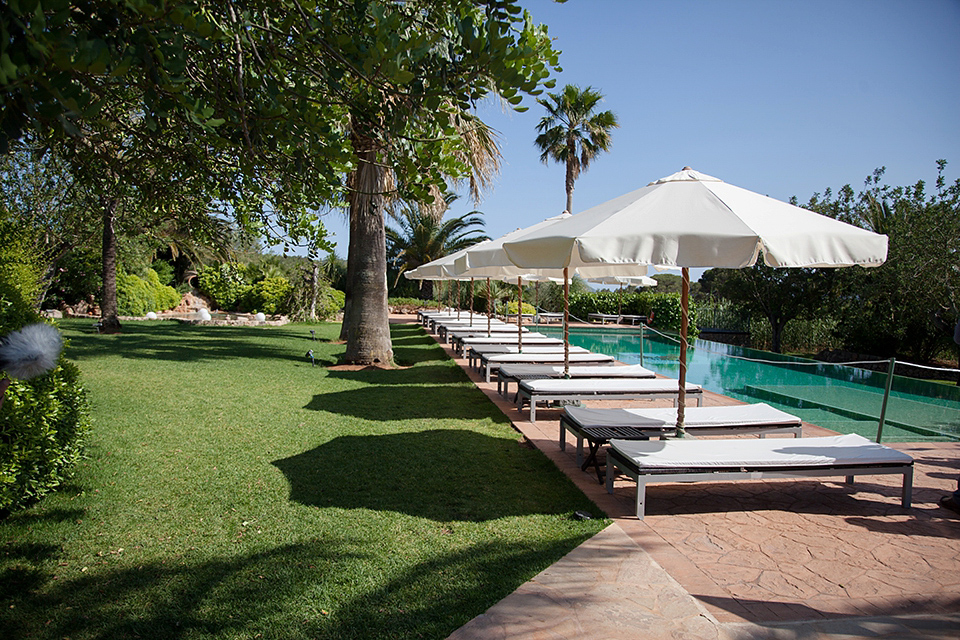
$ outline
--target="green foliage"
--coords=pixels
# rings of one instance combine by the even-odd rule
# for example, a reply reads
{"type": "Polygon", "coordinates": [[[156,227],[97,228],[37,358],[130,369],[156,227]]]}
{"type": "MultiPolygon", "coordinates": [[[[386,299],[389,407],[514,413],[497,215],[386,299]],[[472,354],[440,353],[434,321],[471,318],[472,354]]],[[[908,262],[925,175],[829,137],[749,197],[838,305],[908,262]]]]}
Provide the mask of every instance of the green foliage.
{"type": "Polygon", "coordinates": [[[848,185],[834,198],[829,190],[822,196],[816,193],[806,206],[819,212],[887,232],[889,239],[888,259],[883,266],[869,269],[856,268],[836,270],[830,295],[821,300],[825,314],[838,318],[836,333],[845,348],[851,351],[885,357],[893,356],[925,364],[943,353],[958,353],[951,337],[960,316],[960,216],[960,178],[948,186],[943,174],[947,162],[938,161],[939,173],[934,194],[928,195],[923,180],[909,187],[881,186],[882,167],[867,179],[864,191],[856,196],[848,185]]]}
{"type": "Polygon", "coordinates": [[[132,274],[120,273],[117,278],[118,302],[118,311],[119,315],[142,316],[151,311],[158,312],[173,308],[179,304],[181,296],[174,288],[161,284],[158,275],[153,269],[149,269],[145,279],[132,274]]]}
{"type": "Polygon", "coordinates": [[[203,267],[199,270],[198,278],[201,291],[213,299],[218,308],[231,311],[243,298],[250,287],[247,280],[245,267],[238,263],[221,263],[203,267]]]}
{"type": "MultiPolygon", "coordinates": [[[[63,482],[72,466],[82,454],[82,439],[89,427],[85,395],[80,383],[77,368],[61,358],[58,366],[48,373],[25,381],[13,380],[7,390],[0,412],[0,512],[14,509],[40,497],[63,482]]],[[[39,267],[36,263],[36,254],[30,250],[31,242],[8,220],[0,217],[0,337],[40,320],[34,309],[39,293],[39,267]]]]}
{"type": "MultiPolygon", "coordinates": [[[[791,353],[814,354],[825,349],[835,349],[843,347],[836,335],[837,319],[828,316],[813,318],[795,318],[787,322],[783,330],[781,339],[782,351],[791,353]]],[[[751,341],[751,346],[758,349],[771,350],[772,344],[772,332],[769,322],[764,318],[755,318],[749,325],[751,341]]]]}
{"type": "Polygon", "coordinates": [[[319,319],[326,320],[330,320],[339,312],[343,309],[345,301],[345,293],[339,290],[333,288],[326,284],[320,288],[317,303],[317,315],[319,319]]]}
{"type": "MultiPolygon", "coordinates": [[[[622,294],[622,304],[619,292],[607,291],[570,294],[570,314],[585,321],[590,313],[616,314],[620,307],[622,314],[653,316],[651,325],[659,329],[680,332],[682,308],[680,293],[659,293],[644,291],[636,293],[622,294]]],[[[698,334],[692,322],[688,333],[692,337],[698,334]]],[[[691,318],[695,313],[695,304],[691,301],[691,318]]]]}
{"type": "Polygon", "coordinates": [[[164,260],[156,260],[152,263],[151,267],[156,274],[161,285],[173,286],[175,275],[174,267],[168,262],[164,260]]]}
{"type": "Polygon", "coordinates": [[[436,309],[440,308],[441,304],[439,301],[429,300],[424,300],[416,298],[402,297],[390,297],[387,304],[391,307],[396,307],[408,309],[436,309]]]}
{"type": "Polygon", "coordinates": [[[33,247],[32,239],[24,234],[8,216],[0,215],[0,325],[4,334],[17,329],[37,319],[35,310],[40,292],[40,270],[33,247]]]}
{"type": "Polygon", "coordinates": [[[78,248],[67,253],[59,263],[43,303],[44,308],[56,308],[63,304],[72,305],[78,302],[90,300],[98,296],[102,286],[101,261],[98,251],[84,248],[78,248]]]}
{"type": "Polygon", "coordinates": [[[575,181],[579,176],[601,152],[608,151],[612,143],[612,130],[619,127],[616,115],[611,111],[596,112],[597,108],[603,100],[603,95],[591,87],[581,88],[574,85],[566,85],[560,92],[547,94],[547,98],[537,98],[538,102],[546,109],[547,115],[542,118],[537,127],[539,134],[535,140],[535,145],[541,152],[541,161],[546,164],[551,159],[566,166],[566,178],[567,210],[572,213],[572,195],[575,181]]]}
{"type": "Polygon", "coordinates": [[[266,314],[284,314],[289,312],[293,287],[288,279],[282,276],[271,276],[257,282],[248,289],[246,296],[246,305],[249,310],[262,312],[266,314]]]}
{"type": "Polygon", "coordinates": [[[7,391],[5,400],[0,412],[0,511],[16,509],[38,499],[61,484],[70,475],[70,468],[83,456],[83,438],[90,428],[86,395],[80,384],[79,371],[73,364],[61,359],[58,367],[48,374],[26,381],[13,381],[7,391]]]}
{"type": "MultiPolygon", "coordinates": [[[[507,306],[507,314],[516,314],[518,305],[516,300],[508,301],[507,306]]],[[[530,304],[524,302],[523,307],[523,314],[535,314],[536,312],[535,308],[530,304]]]]}

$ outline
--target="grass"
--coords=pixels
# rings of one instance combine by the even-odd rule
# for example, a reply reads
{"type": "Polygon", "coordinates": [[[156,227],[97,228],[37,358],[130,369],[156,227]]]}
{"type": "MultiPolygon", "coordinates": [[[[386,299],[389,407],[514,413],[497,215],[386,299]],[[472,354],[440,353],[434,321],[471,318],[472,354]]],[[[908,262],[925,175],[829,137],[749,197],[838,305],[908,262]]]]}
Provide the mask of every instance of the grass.
{"type": "Polygon", "coordinates": [[[197,327],[168,322],[127,323],[120,335],[93,335],[88,322],[63,321],[68,356],[81,366],[92,403],[94,431],[71,485],[0,523],[0,638],[443,638],[601,529],[606,520],[572,520],[574,510],[599,511],[541,452],[525,447],[506,419],[418,327],[398,325],[392,331],[399,370],[339,371],[311,364],[304,354],[312,348],[319,365],[335,365],[344,348],[334,342],[340,326],[331,324],[276,327],[197,327]]]}

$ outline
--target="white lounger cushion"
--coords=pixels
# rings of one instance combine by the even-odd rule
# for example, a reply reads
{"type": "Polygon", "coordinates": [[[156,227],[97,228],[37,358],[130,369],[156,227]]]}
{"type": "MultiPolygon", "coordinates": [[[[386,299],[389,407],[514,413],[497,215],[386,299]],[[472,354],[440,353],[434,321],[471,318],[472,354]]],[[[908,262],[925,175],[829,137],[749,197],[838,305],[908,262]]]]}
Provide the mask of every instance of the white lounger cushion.
{"type": "MultiPolygon", "coordinates": [[[[654,378],[656,373],[639,365],[613,366],[584,366],[569,367],[569,373],[571,377],[586,377],[609,378],[621,377],[632,378],[654,378]]],[[[507,365],[500,368],[500,376],[554,375],[561,376],[564,370],[563,366],[543,365],[507,365]]]]}
{"type": "Polygon", "coordinates": [[[640,470],[710,468],[768,468],[895,464],[908,464],[913,461],[909,455],[869,440],[857,434],[799,439],[673,440],[640,441],[611,439],[610,445],[618,452],[635,463],[640,470]]]}
{"type": "MultiPolygon", "coordinates": [[[[523,391],[539,394],[556,394],[567,393],[571,394],[636,393],[658,393],[674,391],[678,391],[678,381],[669,379],[610,379],[572,378],[570,379],[553,379],[527,380],[521,381],[520,386],[523,391]]],[[[685,392],[690,393],[702,392],[702,388],[698,385],[687,383],[685,392]]]]}
{"type": "MultiPolygon", "coordinates": [[[[684,421],[685,427],[744,427],[755,426],[801,424],[801,419],[763,403],[739,405],[704,407],[686,407],[684,421]]],[[[579,407],[566,407],[565,412],[582,428],[613,426],[620,426],[660,428],[673,428],[677,423],[677,408],[602,409],[579,407]]]]}
{"type": "MultiPolygon", "coordinates": [[[[517,344],[491,344],[489,345],[479,345],[475,346],[469,345],[472,350],[479,355],[494,354],[506,354],[519,353],[519,348],[517,344]]],[[[528,347],[525,343],[523,347],[523,353],[538,354],[558,354],[563,355],[564,349],[562,344],[533,345],[528,347]]],[[[582,347],[571,346],[568,353],[589,353],[588,350],[582,347]]]]}
{"type": "MultiPolygon", "coordinates": [[[[463,343],[468,346],[474,345],[491,344],[516,344],[518,341],[518,336],[508,334],[504,335],[492,336],[471,336],[463,338],[463,343]]],[[[534,342],[554,344],[562,344],[562,340],[557,338],[549,337],[539,333],[524,334],[523,343],[534,342]]]]}
{"type": "MultiPolygon", "coordinates": [[[[561,363],[565,360],[563,352],[555,353],[542,353],[538,354],[534,353],[525,352],[523,353],[510,353],[493,355],[488,357],[487,361],[491,363],[552,363],[557,362],[561,363]]],[[[576,352],[571,351],[569,355],[570,362],[599,362],[614,361],[614,357],[609,355],[603,354],[576,352]]]]}

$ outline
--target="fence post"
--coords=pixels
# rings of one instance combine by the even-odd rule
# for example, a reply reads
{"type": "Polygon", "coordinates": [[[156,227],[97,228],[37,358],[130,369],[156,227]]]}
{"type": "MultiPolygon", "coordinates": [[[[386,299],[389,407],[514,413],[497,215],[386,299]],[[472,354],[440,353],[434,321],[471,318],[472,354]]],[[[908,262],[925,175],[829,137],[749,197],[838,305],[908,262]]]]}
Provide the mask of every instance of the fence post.
{"type": "Polygon", "coordinates": [[[876,442],[881,444],[882,433],[889,396],[892,386],[894,376],[895,362],[895,358],[890,358],[889,363],[888,375],[881,409],[879,418],[876,442]]]}

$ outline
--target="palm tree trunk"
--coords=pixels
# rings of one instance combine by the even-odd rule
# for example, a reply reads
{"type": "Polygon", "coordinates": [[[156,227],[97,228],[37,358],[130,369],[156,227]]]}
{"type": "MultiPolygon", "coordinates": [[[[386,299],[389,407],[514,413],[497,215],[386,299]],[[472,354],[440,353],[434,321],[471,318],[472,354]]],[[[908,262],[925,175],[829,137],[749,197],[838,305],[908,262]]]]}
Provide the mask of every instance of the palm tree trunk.
{"type": "Polygon", "coordinates": [[[573,209],[572,203],[575,181],[575,172],[573,163],[569,161],[566,164],[566,175],[565,179],[566,197],[566,212],[573,214],[573,209]]]}
{"type": "Polygon", "coordinates": [[[114,198],[101,197],[101,204],[103,211],[102,262],[101,332],[106,333],[115,333],[120,331],[121,327],[118,317],[117,286],[116,274],[117,264],[117,242],[114,225],[118,201],[114,198]]]}
{"type": "Polygon", "coordinates": [[[386,186],[386,170],[378,161],[378,147],[374,141],[354,132],[351,138],[360,161],[351,181],[354,190],[349,199],[350,230],[347,265],[346,302],[341,336],[346,342],[345,360],[349,363],[364,364],[393,364],[393,355],[389,327],[387,295],[387,271],[384,208],[384,193],[386,186]]]}

